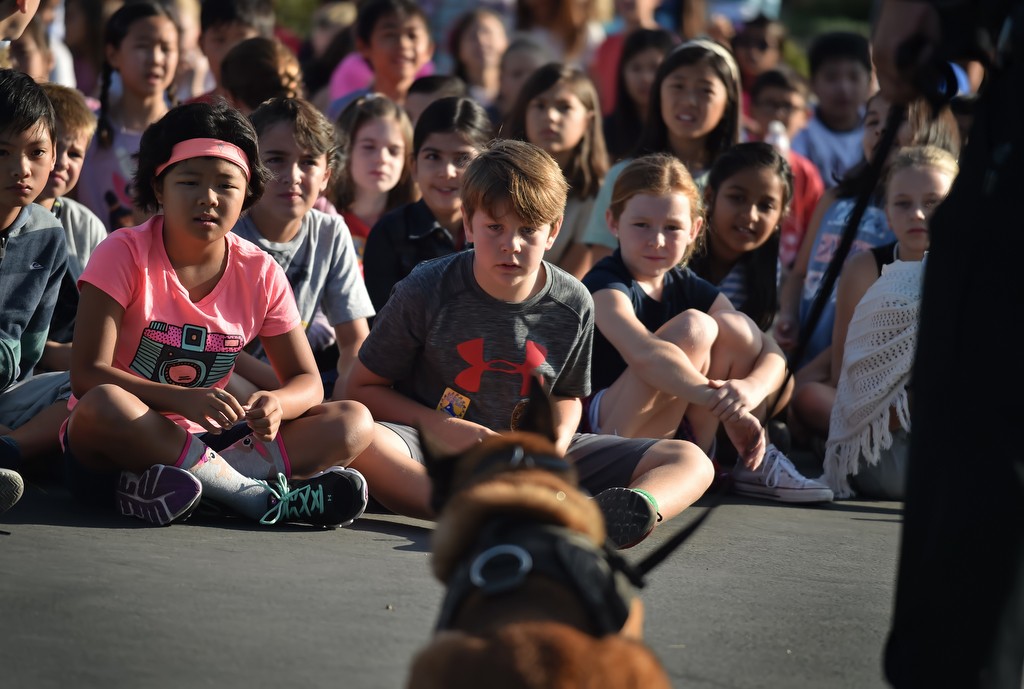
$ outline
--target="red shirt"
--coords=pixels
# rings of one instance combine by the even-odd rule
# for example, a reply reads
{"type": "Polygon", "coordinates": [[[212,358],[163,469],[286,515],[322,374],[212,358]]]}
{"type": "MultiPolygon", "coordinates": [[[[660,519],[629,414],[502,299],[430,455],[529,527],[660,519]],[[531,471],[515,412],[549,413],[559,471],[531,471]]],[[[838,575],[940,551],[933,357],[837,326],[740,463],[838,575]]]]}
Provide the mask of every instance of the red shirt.
{"type": "Polygon", "coordinates": [[[792,266],[815,209],[824,191],[824,185],[816,166],[807,158],[791,150],[787,158],[793,173],[793,197],[790,204],[790,212],[782,222],[779,255],[783,266],[787,268],[792,266]]]}
{"type": "Polygon", "coordinates": [[[339,213],[344,220],[349,229],[360,263],[361,264],[363,257],[366,241],[372,229],[356,215],[347,211],[343,211],[339,213]]]}
{"type": "Polygon", "coordinates": [[[624,33],[618,33],[607,37],[596,50],[591,68],[591,75],[597,89],[603,115],[608,115],[613,111],[616,103],[617,77],[625,39],[624,33]]]}

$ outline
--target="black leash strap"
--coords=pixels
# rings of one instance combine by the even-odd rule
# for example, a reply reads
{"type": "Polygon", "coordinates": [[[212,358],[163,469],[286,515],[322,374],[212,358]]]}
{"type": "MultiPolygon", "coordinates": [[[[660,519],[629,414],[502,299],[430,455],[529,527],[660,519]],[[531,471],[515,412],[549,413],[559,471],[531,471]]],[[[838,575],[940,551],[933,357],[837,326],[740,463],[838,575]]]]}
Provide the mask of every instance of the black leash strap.
{"type": "Polygon", "coordinates": [[[800,365],[812,334],[817,326],[826,305],[831,297],[840,272],[851,249],[864,215],[874,196],[884,168],[906,114],[906,109],[902,107],[891,107],[888,113],[885,129],[869,164],[867,173],[841,237],[840,242],[824,274],[809,311],[805,326],[801,331],[797,345],[792,355],[783,388],[793,374],[793,367],[800,365]]]}
{"type": "MultiPolygon", "coordinates": [[[[731,481],[722,481],[722,484],[716,492],[712,501],[701,515],[675,533],[663,544],[631,568],[641,580],[647,574],[660,564],[675,550],[690,538],[704,523],[711,514],[723,501],[725,496],[730,490],[731,481]]],[[[635,581],[633,583],[639,586],[643,586],[635,581]]]]}

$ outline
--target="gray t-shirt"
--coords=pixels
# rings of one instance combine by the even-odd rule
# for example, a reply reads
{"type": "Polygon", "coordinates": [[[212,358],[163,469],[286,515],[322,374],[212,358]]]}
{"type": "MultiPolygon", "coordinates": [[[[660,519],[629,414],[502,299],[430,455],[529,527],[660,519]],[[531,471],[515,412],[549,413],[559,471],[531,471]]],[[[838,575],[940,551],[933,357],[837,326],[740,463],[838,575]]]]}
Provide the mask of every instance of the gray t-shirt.
{"type": "Polygon", "coordinates": [[[375,375],[394,381],[396,390],[430,408],[438,408],[496,431],[514,427],[513,417],[528,395],[531,374],[541,374],[546,392],[556,396],[585,398],[590,392],[590,366],[594,324],[592,299],[582,284],[557,267],[544,262],[545,285],[536,296],[519,303],[502,302],[485,293],[473,276],[474,251],[470,250],[421,263],[409,276],[399,282],[359,352],[360,361],[375,375]]]}
{"type": "Polygon", "coordinates": [[[108,234],[101,220],[84,205],[72,199],[63,197],[56,199],[52,211],[64,228],[68,252],[68,273],[76,283],[87,264],[93,250],[108,234]]]}
{"type": "Polygon", "coordinates": [[[862,124],[850,131],[840,132],[829,129],[816,115],[808,121],[808,125],[794,137],[791,149],[812,161],[818,169],[826,189],[835,186],[844,174],[864,158],[862,144],[864,129],[862,124]]]}
{"type": "Polygon", "coordinates": [[[293,291],[304,330],[308,329],[316,314],[317,309],[321,309],[332,327],[358,319],[372,317],[375,313],[362,277],[349,231],[343,219],[312,209],[303,218],[299,231],[293,239],[287,242],[272,242],[264,239],[248,215],[241,218],[232,230],[235,234],[256,244],[272,256],[284,270],[293,291]]]}

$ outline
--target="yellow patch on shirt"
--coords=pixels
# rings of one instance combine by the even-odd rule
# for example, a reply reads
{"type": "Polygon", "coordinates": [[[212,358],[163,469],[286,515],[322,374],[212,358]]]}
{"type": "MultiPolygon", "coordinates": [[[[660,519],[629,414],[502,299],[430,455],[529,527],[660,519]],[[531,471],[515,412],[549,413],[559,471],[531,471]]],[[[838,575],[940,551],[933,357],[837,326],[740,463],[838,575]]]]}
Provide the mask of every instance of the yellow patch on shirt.
{"type": "Polygon", "coordinates": [[[444,412],[453,417],[464,418],[471,400],[448,387],[447,386],[436,408],[436,409],[444,412]]]}

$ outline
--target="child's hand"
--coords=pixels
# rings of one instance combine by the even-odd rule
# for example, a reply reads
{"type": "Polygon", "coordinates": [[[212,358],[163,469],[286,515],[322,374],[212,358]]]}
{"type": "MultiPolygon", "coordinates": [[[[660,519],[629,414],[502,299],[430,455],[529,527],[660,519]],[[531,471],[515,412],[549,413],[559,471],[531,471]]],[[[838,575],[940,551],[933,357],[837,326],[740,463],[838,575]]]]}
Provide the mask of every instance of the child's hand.
{"type": "Polygon", "coordinates": [[[792,314],[784,313],[780,313],[776,319],[773,334],[776,341],[780,348],[787,352],[791,352],[796,347],[799,335],[799,326],[797,318],[792,314]]]}
{"type": "Polygon", "coordinates": [[[176,411],[186,418],[199,424],[207,431],[214,434],[218,434],[230,428],[245,416],[245,411],[236,398],[225,390],[217,388],[197,388],[195,389],[181,389],[182,402],[176,411]]]}
{"type": "Polygon", "coordinates": [[[283,414],[282,408],[279,399],[270,391],[256,391],[249,399],[245,407],[244,416],[249,427],[257,438],[263,441],[270,442],[274,440],[279,430],[283,414]]]}
{"type": "Polygon", "coordinates": [[[759,402],[753,399],[751,386],[742,380],[717,380],[709,379],[708,384],[714,391],[712,402],[707,407],[721,422],[738,421],[743,414],[750,414],[759,402]]]}

